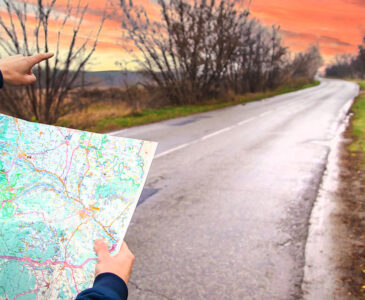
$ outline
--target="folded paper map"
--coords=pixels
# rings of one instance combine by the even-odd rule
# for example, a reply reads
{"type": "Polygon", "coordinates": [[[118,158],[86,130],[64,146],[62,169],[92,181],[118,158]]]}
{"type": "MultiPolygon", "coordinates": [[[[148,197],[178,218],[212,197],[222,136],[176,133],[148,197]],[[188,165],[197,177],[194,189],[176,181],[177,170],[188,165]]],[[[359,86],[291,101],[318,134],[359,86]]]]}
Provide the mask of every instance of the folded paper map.
{"type": "Polygon", "coordinates": [[[118,249],[123,239],[142,190],[157,144],[152,142],[93,133],[29,122],[0,114],[0,299],[74,299],[78,292],[92,286],[96,256],[93,249],[93,241],[99,237],[107,242],[113,253],[118,249]]]}

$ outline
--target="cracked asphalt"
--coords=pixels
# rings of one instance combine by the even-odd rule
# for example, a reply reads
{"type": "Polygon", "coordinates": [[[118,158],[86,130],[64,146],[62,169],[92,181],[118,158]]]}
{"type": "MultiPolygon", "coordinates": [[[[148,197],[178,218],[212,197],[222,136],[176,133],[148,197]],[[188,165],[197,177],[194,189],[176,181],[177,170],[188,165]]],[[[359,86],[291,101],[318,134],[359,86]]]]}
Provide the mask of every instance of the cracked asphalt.
{"type": "Polygon", "coordinates": [[[328,143],[334,136],[340,121],[344,118],[350,103],[359,90],[354,83],[337,80],[321,79],[320,86],[251,103],[119,131],[113,135],[151,140],[160,143],[143,193],[127,234],[126,241],[136,257],[135,263],[129,286],[130,299],[301,299],[305,259],[305,248],[310,214],[326,164],[329,148],[328,143]]]}

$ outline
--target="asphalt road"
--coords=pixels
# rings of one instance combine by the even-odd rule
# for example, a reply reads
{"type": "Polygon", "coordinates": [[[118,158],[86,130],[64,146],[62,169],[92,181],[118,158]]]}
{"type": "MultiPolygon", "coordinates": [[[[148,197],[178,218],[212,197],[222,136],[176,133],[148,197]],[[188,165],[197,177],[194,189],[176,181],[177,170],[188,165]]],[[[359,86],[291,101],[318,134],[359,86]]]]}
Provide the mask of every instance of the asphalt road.
{"type": "Polygon", "coordinates": [[[320,86],[251,103],[120,131],[113,135],[151,140],[160,143],[142,196],[125,239],[137,258],[129,285],[130,299],[300,299],[302,295],[303,270],[305,262],[304,252],[308,228],[308,220],[326,164],[329,148],[328,143],[334,136],[339,123],[344,117],[359,88],[353,83],[337,80],[322,79],[320,86]]]}

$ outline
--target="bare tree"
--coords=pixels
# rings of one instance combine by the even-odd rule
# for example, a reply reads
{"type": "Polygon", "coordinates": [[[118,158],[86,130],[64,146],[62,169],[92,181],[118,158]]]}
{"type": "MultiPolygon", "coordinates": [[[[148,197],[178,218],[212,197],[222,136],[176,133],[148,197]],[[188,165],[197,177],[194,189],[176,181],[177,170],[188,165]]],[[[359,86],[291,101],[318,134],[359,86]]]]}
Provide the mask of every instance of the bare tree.
{"type": "Polygon", "coordinates": [[[192,104],[215,96],[221,91],[223,79],[227,73],[239,43],[239,38],[244,24],[248,15],[248,11],[238,12],[235,8],[236,1],[222,0],[217,3],[213,0],[190,1],[182,0],[158,0],[157,2],[161,10],[161,21],[150,20],[144,9],[121,1],[124,17],[122,26],[127,32],[127,37],[140,51],[142,58],[136,58],[144,73],[153,83],[161,89],[172,104],[192,104]]]}
{"type": "Polygon", "coordinates": [[[357,77],[361,78],[365,78],[365,34],[362,41],[362,44],[358,46],[359,50],[358,56],[357,57],[354,62],[353,62],[356,74],[357,77]]]}
{"type": "Polygon", "coordinates": [[[362,44],[358,46],[359,51],[357,55],[345,54],[339,55],[335,57],[335,61],[330,65],[326,69],[326,76],[342,78],[365,78],[365,35],[363,38],[362,44]]]}
{"type": "Polygon", "coordinates": [[[251,20],[247,31],[248,35],[243,41],[241,45],[242,49],[240,52],[241,56],[239,59],[241,67],[239,71],[241,75],[241,84],[244,89],[240,93],[249,92],[257,92],[263,90],[265,83],[265,65],[270,56],[270,48],[268,44],[268,33],[267,29],[255,20],[251,20]]]}
{"type": "Polygon", "coordinates": [[[236,93],[256,92],[277,87],[281,83],[283,71],[286,65],[285,56],[287,52],[287,48],[282,46],[282,42],[279,32],[279,27],[274,26],[270,29],[262,25],[256,20],[252,18],[245,26],[240,37],[240,42],[234,64],[232,64],[232,70],[230,73],[233,87],[236,93]]]}
{"type": "Polygon", "coordinates": [[[354,55],[346,54],[342,54],[344,55],[337,55],[334,62],[326,68],[326,76],[332,77],[343,78],[347,77],[350,78],[354,78],[357,76],[356,71],[357,57],[354,55]]]}
{"type": "Polygon", "coordinates": [[[312,79],[318,68],[322,62],[319,51],[316,47],[311,47],[308,51],[297,56],[293,63],[288,59],[288,48],[283,46],[279,26],[265,27],[258,20],[249,18],[249,12],[238,8],[236,0],[157,0],[157,4],[161,11],[160,18],[156,21],[150,19],[146,11],[141,7],[135,6],[132,1],[128,4],[121,0],[123,15],[122,27],[126,32],[127,40],[132,41],[141,55],[135,57],[145,75],[149,80],[145,87],[161,91],[169,99],[171,104],[193,104],[207,99],[225,95],[227,91],[232,90],[237,94],[243,94],[249,92],[257,92],[275,88],[290,78],[289,71],[297,78],[302,75],[306,80],[312,79]]]}
{"type": "Polygon", "coordinates": [[[280,30],[280,26],[272,26],[272,30],[270,40],[270,58],[268,62],[267,71],[267,89],[273,89],[280,85],[283,81],[285,76],[284,72],[285,72],[287,62],[286,61],[287,47],[282,46],[282,40],[279,32],[280,30]]]}
{"type": "Polygon", "coordinates": [[[306,79],[313,80],[319,68],[323,64],[323,60],[317,45],[312,45],[304,52],[298,53],[295,57],[290,67],[291,73],[292,78],[297,78],[301,79],[302,78],[306,79]]]}
{"type": "Polygon", "coordinates": [[[69,92],[77,86],[76,82],[81,72],[90,59],[96,48],[99,36],[106,17],[106,6],[102,13],[99,24],[95,31],[90,29],[89,34],[86,38],[79,37],[85,16],[89,5],[83,6],[80,0],[75,2],[68,0],[65,6],[57,6],[57,0],[37,0],[33,5],[24,0],[17,1],[7,0],[0,0],[7,11],[7,18],[0,16],[0,50],[7,55],[23,54],[27,56],[43,52],[55,52],[54,58],[50,61],[45,61],[43,68],[39,63],[34,72],[38,80],[32,85],[22,88],[13,88],[5,86],[0,94],[0,106],[12,115],[26,119],[31,119],[46,123],[54,123],[62,114],[66,113],[64,104],[69,92]],[[66,31],[72,35],[67,46],[63,45],[67,40],[64,36],[66,31]],[[51,21],[53,25],[59,24],[56,34],[50,30],[51,21]],[[50,41],[51,37],[56,38],[55,50],[50,41]],[[29,23],[34,24],[34,30],[30,31],[31,27],[29,23]]]}

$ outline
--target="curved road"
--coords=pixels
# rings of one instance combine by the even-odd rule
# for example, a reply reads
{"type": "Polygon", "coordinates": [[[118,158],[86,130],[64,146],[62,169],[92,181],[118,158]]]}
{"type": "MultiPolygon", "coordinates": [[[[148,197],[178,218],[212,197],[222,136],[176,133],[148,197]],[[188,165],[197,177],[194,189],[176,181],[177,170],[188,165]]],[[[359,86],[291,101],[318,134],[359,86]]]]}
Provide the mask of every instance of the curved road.
{"type": "Polygon", "coordinates": [[[321,84],[316,87],[251,103],[119,131],[112,134],[156,141],[160,143],[143,193],[129,229],[126,239],[136,258],[134,269],[129,285],[130,299],[300,299],[302,295],[303,268],[305,263],[304,251],[308,229],[308,221],[326,163],[330,142],[358,92],[357,84],[338,80],[321,79],[321,84]]]}

